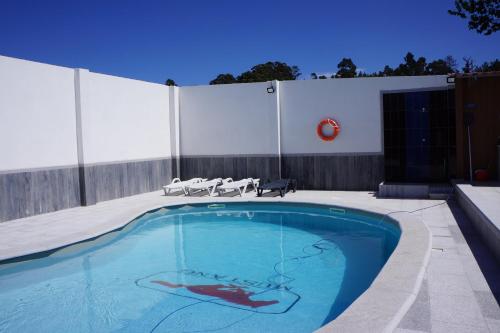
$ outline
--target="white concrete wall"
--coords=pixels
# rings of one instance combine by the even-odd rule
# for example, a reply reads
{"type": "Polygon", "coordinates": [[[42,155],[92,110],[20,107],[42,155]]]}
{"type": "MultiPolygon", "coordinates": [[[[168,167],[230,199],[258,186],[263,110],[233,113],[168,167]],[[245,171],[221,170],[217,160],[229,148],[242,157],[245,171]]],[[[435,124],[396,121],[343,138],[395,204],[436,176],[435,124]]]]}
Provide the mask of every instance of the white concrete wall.
{"type": "Polygon", "coordinates": [[[78,164],[76,148],[76,135],[74,73],[73,69],[54,66],[23,60],[0,56],[0,171],[74,165],[78,164]]]}
{"type": "MultiPolygon", "coordinates": [[[[280,151],[278,135],[278,95],[280,108],[281,154],[379,153],[383,151],[381,96],[382,91],[428,89],[446,86],[446,76],[441,76],[289,81],[280,82],[279,94],[266,92],[271,82],[260,83],[170,88],[162,85],[94,73],[80,69],[81,132],[81,160],[86,164],[163,158],[178,154],[185,156],[230,155],[276,155],[280,151]],[[341,126],[341,133],[334,142],[323,142],[316,136],[316,127],[319,121],[327,116],[338,120],[341,126]]],[[[75,70],[0,56],[0,171],[72,165],[78,164],[75,100],[75,70]]]]}
{"type": "Polygon", "coordinates": [[[89,164],[135,160],[142,160],[171,157],[169,105],[169,88],[163,85],[123,78],[89,72],[84,70],[80,70],[81,103],[83,160],[85,164],[89,164]]]}
{"type": "Polygon", "coordinates": [[[289,81],[280,82],[281,106],[281,154],[321,154],[344,153],[379,153],[383,151],[382,119],[382,102],[381,91],[446,87],[446,76],[422,76],[414,77],[362,78],[289,81]],[[340,122],[341,132],[333,142],[324,142],[316,134],[317,125],[322,119],[330,117],[340,122]]]}
{"type": "Polygon", "coordinates": [[[277,93],[269,94],[265,88],[270,87],[270,82],[259,83],[204,86],[180,87],[180,150],[182,156],[231,155],[276,155],[278,151],[277,114],[277,93]]]}
{"type": "Polygon", "coordinates": [[[179,157],[180,153],[179,134],[179,119],[180,113],[179,96],[180,88],[176,86],[169,86],[169,101],[170,135],[170,146],[172,157],[179,157]]]}

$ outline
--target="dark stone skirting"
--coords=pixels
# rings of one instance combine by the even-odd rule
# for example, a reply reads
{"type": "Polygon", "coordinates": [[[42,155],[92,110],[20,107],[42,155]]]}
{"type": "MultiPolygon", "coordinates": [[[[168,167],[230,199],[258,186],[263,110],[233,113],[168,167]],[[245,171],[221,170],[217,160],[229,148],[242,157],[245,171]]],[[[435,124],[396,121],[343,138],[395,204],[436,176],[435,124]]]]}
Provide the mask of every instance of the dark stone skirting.
{"type": "Polygon", "coordinates": [[[283,178],[292,178],[297,179],[297,189],[323,190],[377,190],[379,183],[383,181],[384,177],[384,157],[381,153],[372,155],[364,154],[362,155],[298,155],[282,156],[282,170],[283,178]]]}
{"type": "Polygon", "coordinates": [[[90,205],[102,201],[124,197],[142,193],[155,191],[161,189],[161,186],[165,185],[171,182],[172,178],[172,159],[157,159],[155,160],[126,162],[85,166],[80,169],[81,177],[80,179],[82,191],[82,205],[90,205]]]}
{"type": "MultiPolygon", "coordinates": [[[[157,159],[145,161],[136,161],[62,168],[6,173],[0,175],[0,222],[83,205],[90,205],[99,202],[157,190],[163,185],[170,183],[176,172],[175,159],[157,159]]],[[[298,189],[323,190],[375,190],[384,177],[384,157],[380,154],[372,155],[333,155],[329,156],[305,155],[282,156],[281,161],[282,178],[296,178],[298,189]]],[[[195,177],[214,178],[218,177],[238,179],[251,177],[260,179],[264,182],[271,179],[279,179],[279,156],[226,156],[222,157],[180,157],[180,175],[183,180],[195,177]]]]}
{"type": "Polygon", "coordinates": [[[0,174],[0,222],[40,214],[73,207],[80,205],[79,175],[77,167],[62,168],[17,172],[0,174]]]}
{"type": "Polygon", "coordinates": [[[78,167],[54,168],[38,170],[6,173],[0,174],[0,222],[65,209],[82,205],[90,205],[102,201],[114,199],[157,190],[163,185],[170,183],[172,179],[172,159],[157,159],[155,160],[123,162],[118,163],[93,165],[78,167]]]}
{"type": "Polygon", "coordinates": [[[262,180],[279,178],[279,160],[278,156],[232,156],[198,157],[194,156],[186,157],[180,156],[180,174],[182,179],[188,179],[197,177],[208,178],[210,179],[219,177],[224,178],[230,177],[234,179],[250,178],[259,178],[262,180]]]}
{"type": "MultiPolygon", "coordinates": [[[[311,190],[376,190],[379,183],[383,181],[384,175],[384,158],[382,154],[365,154],[361,155],[285,155],[281,157],[282,178],[293,178],[297,180],[297,188],[311,190]]],[[[189,157],[181,157],[180,169],[182,178],[187,179],[197,177],[209,178],[230,177],[237,179],[252,177],[259,178],[263,181],[279,178],[279,156],[263,156],[259,157],[251,156],[197,157],[191,156],[189,157]]]]}

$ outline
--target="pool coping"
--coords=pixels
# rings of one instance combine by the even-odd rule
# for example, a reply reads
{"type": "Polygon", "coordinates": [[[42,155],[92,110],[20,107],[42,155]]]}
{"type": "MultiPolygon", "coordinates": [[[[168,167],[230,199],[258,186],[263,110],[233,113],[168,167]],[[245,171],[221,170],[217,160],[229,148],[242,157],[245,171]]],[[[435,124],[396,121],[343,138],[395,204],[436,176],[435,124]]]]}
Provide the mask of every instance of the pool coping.
{"type": "Polygon", "coordinates": [[[40,247],[34,246],[30,249],[0,256],[0,262],[21,259],[26,256],[58,249],[73,244],[92,239],[124,227],[132,221],[146,213],[165,207],[193,204],[259,202],[273,202],[315,204],[337,207],[343,207],[361,212],[384,215],[390,218],[387,222],[397,223],[401,229],[401,235],[398,245],[389,259],[368,289],[351,304],[339,317],[320,328],[315,332],[390,332],[394,330],[415,300],[423,280],[426,268],[430,258],[432,236],[430,231],[424,223],[409,213],[403,211],[393,212],[381,207],[342,203],[338,205],[330,200],[315,198],[309,199],[288,197],[279,199],[274,197],[264,198],[247,197],[239,198],[224,198],[210,197],[202,198],[180,197],[173,201],[148,205],[141,205],[119,212],[111,218],[97,231],[80,234],[74,234],[62,241],[55,243],[51,247],[45,246],[40,247]]]}

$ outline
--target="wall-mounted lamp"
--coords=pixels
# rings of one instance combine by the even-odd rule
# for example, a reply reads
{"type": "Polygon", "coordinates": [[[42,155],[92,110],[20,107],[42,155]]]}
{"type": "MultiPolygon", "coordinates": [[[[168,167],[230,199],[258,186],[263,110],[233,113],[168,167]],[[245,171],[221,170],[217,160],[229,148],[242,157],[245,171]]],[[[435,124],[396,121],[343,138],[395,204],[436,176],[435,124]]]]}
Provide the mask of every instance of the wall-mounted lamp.
{"type": "Polygon", "coordinates": [[[448,76],[446,80],[447,82],[447,84],[454,84],[455,82],[455,77],[453,76],[448,76]]]}
{"type": "Polygon", "coordinates": [[[274,93],[275,91],[274,87],[271,85],[271,86],[267,88],[267,93],[274,93]]]}

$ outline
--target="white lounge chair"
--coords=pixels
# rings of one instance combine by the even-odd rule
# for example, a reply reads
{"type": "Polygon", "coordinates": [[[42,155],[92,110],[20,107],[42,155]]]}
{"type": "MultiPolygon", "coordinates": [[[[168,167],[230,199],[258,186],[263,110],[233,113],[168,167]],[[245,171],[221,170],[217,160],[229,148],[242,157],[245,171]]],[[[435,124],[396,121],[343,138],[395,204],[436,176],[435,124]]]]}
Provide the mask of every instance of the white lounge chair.
{"type": "Polygon", "coordinates": [[[241,198],[242,194],[242,193],[246,193],[247,188],[250,184],[252,186],[254,191],[257,192],[257,188],[259,185],[260,179],[246,178],[248,179],[242,179],[238,181],[236,181],[228,182],[217,187],[217,189],[220,196],[224,193],[234,191],[238,191],[241,198]]]}
{"type": "Polygon", "coordinates": [[[195,191],[204,191],[206,190],[210,196],[213,196],[216,190],[217,186],[232,182],[232,178],[227,178],[223,180],[222,178],[216,178],[211,180],[194,183],[187,188],[188,192],[189,196],[190,195],[195,191]]]}
{"type": "Polygon", "coordinates": [[[170,184],[162,187],[165,193],[165,195],[167,195],[173,190],[177,190],[181,189],[184,193],[185,195],[189,194],[187,190],[190,185],[204,181],[208,180],[207,179],[199,178],[193,178],[189,180],[183,181],[182,181],[178,178],[174,178],[170,184]]]}

